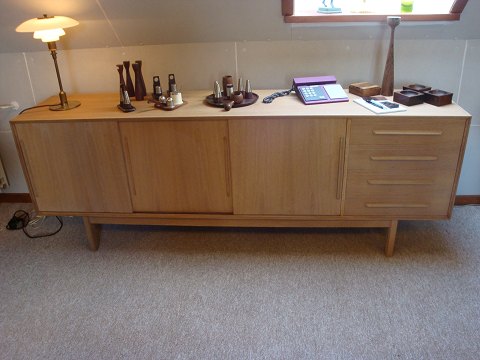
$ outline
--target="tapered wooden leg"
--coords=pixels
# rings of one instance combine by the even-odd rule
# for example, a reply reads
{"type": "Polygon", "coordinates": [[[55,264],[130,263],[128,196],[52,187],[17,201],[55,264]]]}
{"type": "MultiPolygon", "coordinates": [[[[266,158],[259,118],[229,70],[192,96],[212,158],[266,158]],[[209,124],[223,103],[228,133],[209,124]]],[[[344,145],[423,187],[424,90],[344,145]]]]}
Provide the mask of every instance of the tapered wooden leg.
{"type": "Polygon", "coordinates": [[[92,224],[89,219],[88,217],[83,217],[84,224],[85,226],[88,243],[90,250],[94,251],[98,250],[100,242],[100,225],[98,224],[92,224]]]}
{"type": "Polygon", "coordinates": [[[390,226],[387,230],[387,237],[385,249],[385,254],[387,257],[391,257],[393,255],[395,243],[398,222],[399,221],[396,220],[392,221],[390,226]]]}

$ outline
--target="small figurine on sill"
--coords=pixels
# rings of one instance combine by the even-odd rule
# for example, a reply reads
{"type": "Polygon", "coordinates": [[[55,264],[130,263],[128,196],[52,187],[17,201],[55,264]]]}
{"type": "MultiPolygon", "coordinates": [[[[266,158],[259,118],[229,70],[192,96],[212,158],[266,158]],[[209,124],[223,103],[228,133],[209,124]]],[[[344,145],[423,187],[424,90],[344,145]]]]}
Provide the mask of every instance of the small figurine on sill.
{"type": "Polygon", "coordinates": [[[317,12],[325,14],[331,14],[340,13],[342,12],[341,8],[335,7],[334,4],[334,0],[331,0],[330,3],[330,7],[327,7],[326,2],[326,0],[322,0],[324,7],[320,7],[317,11],[317,12]]]}

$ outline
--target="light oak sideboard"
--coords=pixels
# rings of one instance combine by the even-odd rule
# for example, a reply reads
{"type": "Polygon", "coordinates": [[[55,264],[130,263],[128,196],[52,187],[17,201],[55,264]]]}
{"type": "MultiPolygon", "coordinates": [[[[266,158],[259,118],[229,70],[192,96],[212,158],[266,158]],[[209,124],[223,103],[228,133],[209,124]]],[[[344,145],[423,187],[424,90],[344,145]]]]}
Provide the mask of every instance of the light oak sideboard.
{"type": "MultiPolygon", "coordinates": [[[[100,238],[100,224],[145,224],[201,226],[294,227],[381,227],[387,229],[386,256],[393,254],[398,220],[448,219],[451,215],[471,118],[469,114],[455,104],[440,107],[424,104],[410,107],[407,111],[378,116],[353,102],[304,106],[294,95],[275,100],[272,104],[257,103],[227,112],[203,103],[208,92],[195,91],[182,94],[187,104],[173,111],[160,110],[145,102],[133,102],[138,111],[126,114],[117,110],[118,94],[70,95],[83,103],[79,108],[56,113],[45,108],[30,110],[12,120],[11,125],[31,196],[38,214],[83,216],[90,249],[98,249],[100,238]]],[[[273,91],[257,91],[260,99],[273,91]]]]}

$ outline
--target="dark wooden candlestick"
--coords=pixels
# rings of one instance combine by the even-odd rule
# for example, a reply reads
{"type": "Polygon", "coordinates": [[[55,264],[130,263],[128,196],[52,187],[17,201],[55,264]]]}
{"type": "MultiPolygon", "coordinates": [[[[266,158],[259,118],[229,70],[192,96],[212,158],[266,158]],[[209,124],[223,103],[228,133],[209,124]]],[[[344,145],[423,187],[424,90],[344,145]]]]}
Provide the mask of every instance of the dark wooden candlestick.
{"type": "Polygon", "coordinates": [[[125,82],[123,74],[123,67],[124,69],[123,65],[119,64],[120,65],[115,65],[117,66],[117,70],[119,74],[120,84],[121,85],[125,85],[125,82]]]}
{"type": "Polygon", "coordinates": [[[135,99],[138,101],[143,100],[144,98],[142,83],[141,76],[141,72],[140,65],[137,63],[133,63],[132,66],[135,76],[135,99]]]}
{"type": "Polygon", "coordinates": [[[384,73],[381,91],[381,94],[385,96],[392,96],[394,87],[394,35],[395,29],[400,23],[401,18],[397,16],[388,16],[387,19],[387,24],[391,27],[390,42],[389,47],[384,73]]]}
{"type": "Polygon", "coordinates": [[[126,77],[126,89],[128,93],[129,96],[131,97],[135,96],[135,92],[134,87],[131,76],[130,71],[130,61],[123,61],[124,69],[125,67],[126,77]]]}
{"type": "Polygon", "coordinates": [[[143,96],[145,96],[147,95],[145,82],[143,77],[142,68],[142,61],[140,60],[138,60],[134,62],[139,65],[139,71],[140,77],[142,88],[143,96]]]}

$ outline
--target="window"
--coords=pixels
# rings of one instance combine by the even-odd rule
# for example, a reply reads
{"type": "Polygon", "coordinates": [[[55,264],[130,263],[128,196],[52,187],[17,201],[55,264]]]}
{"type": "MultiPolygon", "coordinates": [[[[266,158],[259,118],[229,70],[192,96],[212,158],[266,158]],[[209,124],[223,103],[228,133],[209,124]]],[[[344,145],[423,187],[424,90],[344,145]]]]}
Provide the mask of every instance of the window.
{"type": "MultiPolygon", "coordinates": [[[[402,17],[402,21],[442,21],[459,20],[462,12],[468,0],[333,0],[334,8],[340,8],[341,12],[322,13],[317,10],[324,7],[322,0],[282,0],[282,10],[284,17],[286,23],[338,22],[384,21],[387,15],[398,15],[402,17]],[[405,2],[403,8],[403,12],[401,2],[405,2]]],[[[326,11],[330,11],[331,7],[331,0],[325,0],[326,7],[326,11]]]]}

